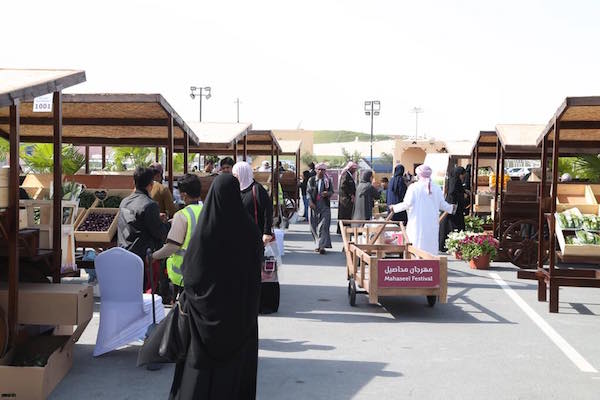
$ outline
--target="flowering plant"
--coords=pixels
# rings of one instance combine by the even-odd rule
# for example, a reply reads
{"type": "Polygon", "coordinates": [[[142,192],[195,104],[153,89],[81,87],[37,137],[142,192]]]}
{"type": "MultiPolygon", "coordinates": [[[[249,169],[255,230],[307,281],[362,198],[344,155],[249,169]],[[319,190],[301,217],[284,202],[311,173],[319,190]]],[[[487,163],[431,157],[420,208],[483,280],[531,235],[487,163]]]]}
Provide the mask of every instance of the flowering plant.
{"type": "Polygon", "coordinates": [[[466,231],[456,231],[449,233],[447,238],[445,242],[445,245],[449,253],[460,254],[460,247],[461,241],[465,239],[468,235],[473,235],[474,233],[469,231],[465,232],[466,231]]]}
{"type": "Polygon", "coordinates": [[[489,234],[474,234],[470,235],[466,235],[459,243],[459,251],[460,255],[463,260],[469,261],[477,257],[488,255],[490,256],[490,260],[493,260],[497,254],[499,245],[498,241],[489,234]]]}
{"type": "Polygon", "coordinates": [[[465,219],[465,227],[466,227],[468,231],[472,232],[479,233],[484,231],[483,226],[484,222],[483,218],[482,218],[475,216],[465,216],[464,221],[465,219]]]}

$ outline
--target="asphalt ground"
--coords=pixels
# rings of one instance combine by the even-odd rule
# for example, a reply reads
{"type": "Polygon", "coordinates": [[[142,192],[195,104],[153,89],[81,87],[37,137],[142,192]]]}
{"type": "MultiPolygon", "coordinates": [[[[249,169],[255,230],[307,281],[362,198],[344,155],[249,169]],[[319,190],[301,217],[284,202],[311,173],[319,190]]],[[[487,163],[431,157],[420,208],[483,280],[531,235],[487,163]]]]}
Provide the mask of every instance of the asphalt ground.
{"type": "MultiPolygon", "coordinates": [[[[358,295],[356,308],[348,303],[345,263],[339,236],[332,234],[334,248],[325,255],[316,254],[307,223],[298,223],[286,231],[284,264],[280,271],[281,304],[279,313],[260,317],[260,341],[258,398],[263,399],[573,399],[600,399],[600,373],[585,370],[600,370],[600,290],[577,288],[561,288],[560,314],[549,314],[547,303],[537,302],[536,282],[516,279],[516,268],[507,263],[494,263],[489,271],[472,271],[464,261],[449,261],[448,303],[428,307],[425,297],[401,297],[384,299],[380,305],[369,305],[366,295],[358,295]],[[509,289],[511,295],[501,285],[503,281],[509,289]]],[[[75,347],[73,368],[52,394],[52,399],[167,399],[173,373],[172,365],[154,372],[135,367],[139,343],[96,358],[92,356],[99,319],[98,304],[92,321],[75,347]]]]}

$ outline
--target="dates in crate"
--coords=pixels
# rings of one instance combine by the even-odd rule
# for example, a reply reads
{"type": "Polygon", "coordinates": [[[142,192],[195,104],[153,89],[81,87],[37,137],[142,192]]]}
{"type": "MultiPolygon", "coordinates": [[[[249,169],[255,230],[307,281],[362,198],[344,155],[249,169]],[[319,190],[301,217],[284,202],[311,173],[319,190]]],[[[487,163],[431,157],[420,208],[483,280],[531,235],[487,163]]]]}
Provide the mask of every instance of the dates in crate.
{"type": "Polygon", "coordinates": [[[76,231],[101,232],[108,231],[115,217],[115,214],[99,213],[91,212],[83,222],[79,226],[76,231]]]}

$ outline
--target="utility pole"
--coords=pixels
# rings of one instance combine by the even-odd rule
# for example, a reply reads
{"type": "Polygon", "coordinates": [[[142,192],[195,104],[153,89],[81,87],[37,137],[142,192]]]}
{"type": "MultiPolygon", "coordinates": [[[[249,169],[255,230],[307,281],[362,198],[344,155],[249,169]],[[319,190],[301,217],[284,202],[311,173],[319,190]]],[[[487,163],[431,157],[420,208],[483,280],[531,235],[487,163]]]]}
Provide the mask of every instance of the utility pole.
{"type": "Polygon", "coordinates": [[[423,113],[423,109],[419,107],[415,107],[411,109],[411,112],[415,114],[415,125],[416,123],[415,130],[415,140],[419,139],[418,138],[418,115],[421,113],[423,113]]]}
{"type": "Polygon", "coordinates": [[[240,120],[239,115],[239,111],[241,102],[239,98],[239,96],[234,103],[236,104],[237,114],[237,122],[238,124],[240,120]]]}

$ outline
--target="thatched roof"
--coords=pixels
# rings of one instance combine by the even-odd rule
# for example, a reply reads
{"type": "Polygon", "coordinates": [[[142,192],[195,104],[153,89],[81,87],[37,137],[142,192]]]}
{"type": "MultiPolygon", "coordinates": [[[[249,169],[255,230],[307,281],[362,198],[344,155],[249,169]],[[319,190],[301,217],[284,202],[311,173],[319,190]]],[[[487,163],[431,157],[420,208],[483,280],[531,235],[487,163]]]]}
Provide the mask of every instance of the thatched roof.
{"type": "MultiPolygon", "coordinates": [[[[173,119],[173,136],[175,142],[183,142],[184,132],[188,134],[192,144],[199,140],[191,129],[160,94],[64,94],[62,98],[63,130],[63,142],[80,145],[141,146],[167,146],[169,117],[173,119]]],[[[53,113],[33,112],[33,101],[22,102],[21,113],[21,140],[25,142],[48,142],[52,140],[53,132],[53,113]]],[[[0,109],[0,131],[8,132],[8,109],[0,109]]]]}
{"type": "Polygon", "coordinates": [[[62,70],[20,69],[6,69],[0,68],[0,107],[8,106],[13,104],[14,100],[18,99],[22,101],[31,100],[36,97],[69,87],[85,81],[86,79],[84,71],[76,70],[62,70]]]}

